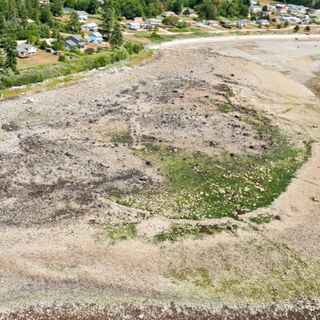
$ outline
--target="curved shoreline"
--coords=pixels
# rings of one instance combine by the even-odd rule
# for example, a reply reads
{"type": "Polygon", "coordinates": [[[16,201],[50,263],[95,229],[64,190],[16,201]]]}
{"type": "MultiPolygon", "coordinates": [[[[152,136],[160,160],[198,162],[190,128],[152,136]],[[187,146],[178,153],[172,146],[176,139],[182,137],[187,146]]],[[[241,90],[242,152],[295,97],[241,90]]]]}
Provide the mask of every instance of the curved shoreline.
{"type": "Polygon", "coordinates": [[[149,46],[153,49],[157,49],[166,48],[185,45],[194,44],[218,43],[234,41],[238,42],[242,41],[244,42],[248,41],[267,40],[272,40],[276,41],[281,40],[320,40],[320,34],[316,35],[296,34],[287,34],[281,35],[268,34],[264,35],[246,35],[232,36],[234,35],[226,36],[220,36],[204,37],[185,39],[178,39],[166,42],[156,45],[149,46]]]}

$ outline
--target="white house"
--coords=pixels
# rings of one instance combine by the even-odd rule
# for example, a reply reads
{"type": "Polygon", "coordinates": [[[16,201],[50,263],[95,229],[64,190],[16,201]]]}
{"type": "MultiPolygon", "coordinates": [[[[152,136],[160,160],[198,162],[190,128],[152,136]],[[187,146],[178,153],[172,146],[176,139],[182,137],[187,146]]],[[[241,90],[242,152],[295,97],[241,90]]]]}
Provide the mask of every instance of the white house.
{"type": "Polygon", "coordinates": [[[146,19],[144,22],[145,25],[149,25],[153,26],[155,25],[159,25],[161,24],[161,20],[155,19],[146,19]]]}
{"type": "Polygon", "coordinates": [[[78,20],[81,22],[83,22],[87,21],[88,17],[88,13],[84,11],[75,11],[78,16],[78,20]]]}
{"type": "Polygon", "coordinates": [[[98,26],[97,24],[93,22],[94,23],[88,23],[81,26],[81,29],[85,31],[96,31],[98,30],[98,26]]]}
{"type": "Polygon", "coordinates": [[[162,18],[163,17],[175,16],[177,14],[175,12],[171,11],[166,11],[162,12],[161,16],[162,14],[162,18]]]}
{"type": "Polygon", "coordinates": [[[27,44],[20,44],[16,49],[16,53],[18,57],[22,58],[26,58],[30,56],[35,55],[37,53],[37,49],[33,45],[27,44]]]}
{"type": "Polygon", "coordinates": [[[262,11],[262,7],[258,5],[253,5],[251,6],[250,7],[250,13],[258,13],[262,11]]]}
{"type": "Polygon", "coordinates": [[[141,26],[139,22],[131,22],[127,24],[126,27],[128,29],[132,30],[136,30],[140,29],[141,26]]]}
{"type": "Polygon", "coordinates": [[[103,37],[101,33],[97,32],[92,32],[94,33],[91,33],[86,36],[86,40],[90,43],[97,44],[99,44],[103,42],[103,37]]]}
{"type": "Polygon", "coordinates": [[[264,26],[269,26],[269,21],[265,19],[260,19],[259,21],[258,19],[256,23],[259,25],[264,26]]]}

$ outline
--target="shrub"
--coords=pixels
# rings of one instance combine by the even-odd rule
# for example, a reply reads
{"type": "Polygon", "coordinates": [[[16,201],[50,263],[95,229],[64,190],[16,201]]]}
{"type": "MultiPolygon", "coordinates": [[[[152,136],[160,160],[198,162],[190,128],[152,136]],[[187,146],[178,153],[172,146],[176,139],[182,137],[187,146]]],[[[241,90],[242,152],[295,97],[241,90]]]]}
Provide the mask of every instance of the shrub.
{"type": "Polygon", "coordinates": [[[144,49],[144,48],[143,44],[134,42],[126,42],[124,46],[127,51],[130,55],[135,54],[137,54],[144,49]]]}
{"type": "Polygon", "coordinates": [[[45,50],[48,46],[47,42],[44,40],[42,41],[41,42],[39,46],[40,49],[45,50]]]}
{"type": "Polygon", "coordinates": [[[66,59],[65,55],[61,55],[58,57],[58,61],[61,62],[65,62],[66,60],[66,59]]]}
{"type": "Polygon", "coordinates": [[[85,54],[90,55],[91,55],[95,52],[94,48],[90,47],[89,47],[84,50],[85,54]]]}

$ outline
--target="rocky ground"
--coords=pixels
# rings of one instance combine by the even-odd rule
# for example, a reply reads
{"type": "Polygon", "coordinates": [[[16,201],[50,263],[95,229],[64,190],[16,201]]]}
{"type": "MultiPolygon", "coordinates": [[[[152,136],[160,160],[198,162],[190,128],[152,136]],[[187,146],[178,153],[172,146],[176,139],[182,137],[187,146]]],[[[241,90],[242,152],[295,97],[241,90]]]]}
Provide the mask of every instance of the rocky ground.
{"type": "MultiPolygon", "coordinates": [[[[163,313],[156,305],[175,303],[182,309],[165,311],[163,317],[194,319],[222,318],[217,312],[224,304],[233,307],[296,301],[319,298],[319,227],[316,222],[320,213],[319,190],[319,103],[314,94],[303,85],[317,69],[317,42],[289,40],[271,48],[270,42],[227,43],[173,45],[159,50],[153,60],[141,66],[97,73],[92,77],[80,82],[2,102],[0,106],[0,202],[0,249],[0,305],[2,310],[19,308],[37,304],[90,303],[97,304],[92,315],[110,312],[109,318],[117,318],[124,308],[131,319],[144,314],[135,304],[154,305],[143,317],[148,319],[163,313]],[[144,152],[146,146],[156,144],[177,152],[183,151],[192,154],[201,154],[218,159],[227,154],[233,157],[262,157],[271,143],[247,117],[247,110],[263,113],[271,122],[289,135],[295,145],[304,146],[307,141],[314,140],[311,158],[300,170],[288,189],[268,209],[259,209],[238,220],[228,218],[197,221],[197,232],[205,230],[206,236],[196,239],[188,236],[173,242],[154,243],[149,239],[156,233],[169,228],[171,222],[164,213],[151,215],[142,208],[126,206],[114,199],[119,195],[136,194],[146,189],[156,190],[166,183],[161,167],[144,152]],[[111,303],[119,304],[118,311],[97,307],[111,303]],[[256,216],[271,217],[278,218],[261,225],[256,216]],[[192,309],[183,309],[183,305],[193,305],[192,309]],[[120,303],[130,303],[127,307],[121,307],[120,303]],[[232,223],[232,229],[222,227],[232,223]],[[214,229],[203,226],[214,224],[214,229]],[[285,59],[288,49],[290,59],[285,59]],[[293,62],[299,61],[300,67],[293,62]]],[[[32,307],[3,317],[10,319],[25,319],[29,311],[35,319],[52,319],[42,311],[32,307]]],[[[306,302],[302,309],[292,307],[298,320],[317,303],[306,302]]],[[[63,319],[79,319],[66,307],[63,319]]],[[[241,319],[241,311],[230,311],[230,318],[241,319]]],[[[49,312],[60,313],[53,308],[49,312]]],[[[272,314],[266,309],[260,312],[272,314]]]]}

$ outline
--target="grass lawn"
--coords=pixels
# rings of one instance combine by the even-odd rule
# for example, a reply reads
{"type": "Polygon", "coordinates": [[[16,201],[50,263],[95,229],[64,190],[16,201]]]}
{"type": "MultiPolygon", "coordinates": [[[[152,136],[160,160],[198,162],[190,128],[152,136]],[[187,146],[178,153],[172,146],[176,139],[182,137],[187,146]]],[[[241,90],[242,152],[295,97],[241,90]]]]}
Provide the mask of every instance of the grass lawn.
{"type": "Polygon", "coordinates": [[[19,58],[18,57],[17,63],[18,61],[18,70],[24,70],[30,68],[37,67],[43,65],[49,65],[57,63],[59,57],[49,53],[48,53],[43,50],[38,49],[37,54],[28,58],[23,59],[19,58]]]}

